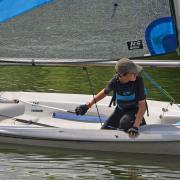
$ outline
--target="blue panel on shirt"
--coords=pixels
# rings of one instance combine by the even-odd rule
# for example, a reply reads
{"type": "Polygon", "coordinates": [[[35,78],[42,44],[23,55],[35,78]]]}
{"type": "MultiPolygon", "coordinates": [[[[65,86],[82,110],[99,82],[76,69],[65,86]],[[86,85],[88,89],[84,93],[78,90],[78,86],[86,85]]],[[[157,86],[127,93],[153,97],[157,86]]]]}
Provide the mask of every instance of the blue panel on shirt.
{"type": "Polygon", "coordinates": [[[135,94],[123,96],[123,95],[116,94],[116,98],[117,100],[126,101],[130,101],[135,100],[135,94]]]}

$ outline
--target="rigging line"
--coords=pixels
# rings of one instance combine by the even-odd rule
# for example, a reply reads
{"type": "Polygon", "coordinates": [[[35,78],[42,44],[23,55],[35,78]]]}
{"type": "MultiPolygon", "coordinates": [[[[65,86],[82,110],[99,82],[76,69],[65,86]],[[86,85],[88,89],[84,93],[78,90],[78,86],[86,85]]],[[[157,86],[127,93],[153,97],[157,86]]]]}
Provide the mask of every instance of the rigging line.
{"type": "Polygon", "coordinates": [[[89,84],[91,92],[93,96],[93,99],[96,107],[97,113],[102,127],[102,122],[98,108],[97,103],[95,99],[95,97],[92,84],[90,77],[88,72],[87,67],[83,67],[83,70],[85,70],[89,84]]]}
{"type": "MultiPolygon", "coordinates": [[[[36,104],[22,100],[18,99],[20,102],[31,105],[36,106],[47,108],[61,111],[71,113],[75,113],[75,111],[68,110],[54,107],[45,105],[37,104],[36,104]]],[[[0,98],[8,100],[10,99],[1,96],[0,98]]]]}
{"type": "Polygon", "coordinates": [[[75,113],[75,111],[68,110],[54,107],[45,105],[37,104],[36,104],[29,102],[21,100],[18,101],[23,102],[27,104],[34,105],[32,106],[37,106],[47,108],[57,110],[70,113],[75,113]]]}
{"type": "Polygon", "coordinates": [[[160,92],[161,92],[168,97],[171,101],[171,103],[173,103],[177,105],[178,105],[179,108],[179,105],[175,103],[175,99],[164,89],[151,77],[148,73],[143,70],[143,72],[142,72],[146,79],[150,81],[156,88],[160,90],[160,92]]]}

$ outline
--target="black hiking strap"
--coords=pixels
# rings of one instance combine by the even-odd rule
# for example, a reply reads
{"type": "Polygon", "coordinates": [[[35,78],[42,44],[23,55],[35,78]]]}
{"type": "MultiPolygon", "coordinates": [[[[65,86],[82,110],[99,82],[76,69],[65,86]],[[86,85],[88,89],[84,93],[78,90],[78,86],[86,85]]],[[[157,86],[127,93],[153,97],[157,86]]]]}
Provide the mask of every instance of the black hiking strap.
{"type": "Polygon", "coordinates": [[[115,91],[113,91],[113,95],[109,104],[109,107],[113,106],[112,105],[112,103],[114,107],[116,104],[116,95],[115,91]]]}
{"type": "Polygon", "coordinates": [[[112,103],[114,107],[116,104],[116,93],[115,89],[117,89],[117,83],[116,85],[118,78],[116,74],[115,84],[115,88],[113,90],[113,94],[111,100],[109,104],[109,107],[113,106],[112,105],[112,103]]]}
{"type": "Polygon", "coordinates": [[[14,118],[16,122],[17,121],[23,123],[30,124],[28,125],[32,124],[44,127],[54,127],[54,128],[58,126],[47,125],[49,124],[40,123],[29,120],[22,119],[14,118]]]}
{"type": "Polygon", "coordinates": [[[147,102],[147,100],[145,100],[146,104],[147,115],[149,118],[149,110],[147,102]]]}

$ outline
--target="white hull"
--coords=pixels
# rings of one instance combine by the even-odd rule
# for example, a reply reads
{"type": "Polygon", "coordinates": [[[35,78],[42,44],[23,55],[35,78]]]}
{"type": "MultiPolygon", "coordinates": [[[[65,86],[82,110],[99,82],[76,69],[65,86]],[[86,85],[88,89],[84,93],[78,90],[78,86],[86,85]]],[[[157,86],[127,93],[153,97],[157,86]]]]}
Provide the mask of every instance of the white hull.
{"type": "Polygon", "coordinates": [[[84,130],[76,129],[78,130],[55,128],[42,128],[8,127],[1,127],[0,132],[0,142],[4,144],[32,146],[54,148],[63,148],[83,150],[107,151],[116,152],[136,153],[151,154],[159,154],[180,155],[180,131],[179,126],[169,125],[165,125],[161,126],[157,125],[147,125],[149,126],[140,129],[140,135],[136,138],[129,138],[127,134],[123,131],[109,130],[84,130]]]}
{"type": "MultiPolygon", "coordinates": [[[[1,114],[0,120],[3,119],[5,120],[0,121],[0,125],[6,122],[8,118],[2,116],[5,115],[12,117],[16,117],[28,119],[29,117],[33,121],[39,122],[44,123],[42,122],[48,123],[51,125],[59,127],[66,128],[69,121],[60,120],[52,117],[53,112],[62,112],[65,110],[69,110],[74,111],[75,107],[81,104],[85,103],[89,100],[93,98],[92,95],[68,94],[57,93],[25,92],[4,92],[1,94],[2,100],[20,99],[20,104],[6,103],[0,103],[0,116],[1,114]],[[62,125],[65,123],[65,126],[62,125]]],[[[157,101],[147,100],[149,111],[149,117],[145,112],[145,117],[147,124],[174,124],[180,121],[180,108],[176,105],[172,105],[168,102],[157,101]]],[[[98,103],[98,108],[100,115],[107,118],[114,109],[114,107],[109,108],[108,105],[112,97],[108,96],[98,103]]],[[[93,128],[90,126],[96,126],[89,123],[79,122],[72,121],[69,125],[71,125],[71,128],[80,128],[80,124],[82,124],[82,129],[86,128],[89,129],[93,128]],[[88,127],[85,126],[88,125],[88,127]]],[[[97,111],[94,105],[88,112],[87,115],[97,115],[97,111]]],[[[100,121],[97,121],[96,125],[99,130],[100,125],[100,121]]],[[[18,122],[12,122],[16,124],[18,122]]]]}
{"type": "MultiPolygon", "coordinates": [[[[2,100],[19,99],[21,103],[8,103],[2,102],[0,108],[0,143],[4,143],[14,145],[18,145],[39,146],[53,148],[64,148],[90,150],[135,153],[165,154],[180,155],[180,126],[174,124],[180,121],[180,108],[176,105],[170,105],[166,102],[154,101],[148,101],[150,116],[145,118],[148,125],[140,128],[140,135],[136,138],[130,138],[125,132],[118,130],[100,130],[101,124],[98,119],[98,116],[96,122],[89,122],[85,121],[87,116],[85,116],[85,120],[80,120],[80,116],[65,112],[67,110],[74,110],[77,105],[85,103],[92,97],[88,95],[65,94],[47,93],[19,92],[5,92],[1,94],[2,100]],[[70,119],[56,117],[52,117],[55,112],[65,113],[70,119]],[[166,109],[166,112],[162,111],[162,108],[166,109]],[[54,126],[52,127],[45,127],[43,126],[54,126]]],[[[108,117],[111,112],[113,111],[114,107],[110,108],[108,106],[111,97],[107,97],[98,104],[99,111],[102,117],[108,117]]],[[[88,113],[90,117],[96,115],[96,108],[91,108],[88,113]]]]}

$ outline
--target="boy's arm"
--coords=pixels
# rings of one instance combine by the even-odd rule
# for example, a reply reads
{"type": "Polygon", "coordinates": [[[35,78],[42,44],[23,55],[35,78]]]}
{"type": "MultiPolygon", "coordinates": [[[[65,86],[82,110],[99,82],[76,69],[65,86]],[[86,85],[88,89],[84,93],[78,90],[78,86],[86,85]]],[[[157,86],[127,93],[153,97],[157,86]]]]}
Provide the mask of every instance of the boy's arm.
{"type": "Polygon", "coordinates": [[[104,91],[104,89],[102,90],[97,94],[95,96],[95,98],[94,98],[85,104],[89,107],[87,108],[91,108],[91,106],[99,101],[105,97],[106,95],[104,91]]]}

